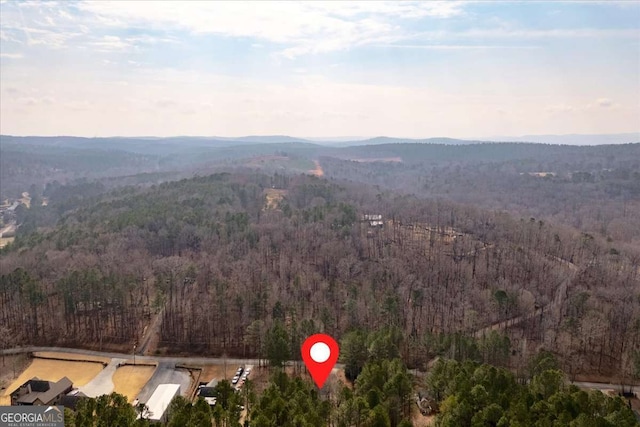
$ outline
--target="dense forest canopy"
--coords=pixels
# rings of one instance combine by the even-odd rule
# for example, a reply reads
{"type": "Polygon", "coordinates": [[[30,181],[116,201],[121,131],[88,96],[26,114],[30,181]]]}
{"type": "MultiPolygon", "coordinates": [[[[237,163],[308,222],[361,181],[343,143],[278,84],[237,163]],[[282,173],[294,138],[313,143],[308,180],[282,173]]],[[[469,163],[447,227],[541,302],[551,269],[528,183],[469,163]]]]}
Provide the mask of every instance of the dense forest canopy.
{"type": "MultiPolygon", "coordinates": [[[[17,225],[16,240],[0,250],[0,316],[4,347],[33,343],[121,351],[141,342],[152,319],[160,319],[155,354],[194,354],[259,358],[274,371],[265,389],[230,396],[223,382],[218,391],[227,403],[213,411],[201,402],[174,401],[170,425],[206,425],[207,418],[221,426],[237,425],[240,405],[248,404],[252,425],[411,425],[410,409],[416,389],[439,413],[435,425],[621,425],[636,425],[624,402],[564,386],[581,375],[601,375],[617,383],[632,385],[640,376],[640,144],[599,147],[576,147],[535,144],[454,144],[372,141],[375,145],[330,148],[301,141],[185,141],[184,150],[176,150],[175,141],[139,140],[131,148],[120,142],[36,139],[24,144],[2,137],[2,195],[13,201],[29,192],[30,208],[21,203],[7,219],[17,225]],[[308,381],[286,376],[280,369],[298,358],[303,338],[321,331],[339,339],[346,378],[354,387],[331,391],[331,398],[317,393],[308,381]],[[540,354],[553,355],[553,361],[536,371],[530,364],[540,354]]],[[[93,425],[97,412],[115,408],[103,417],[128,425],[145,425],[135,419],[137,410],[113,394],[69,414],[72,425],[93,425]]]]}
{"type": "Polygon", "coordinates": [[[162,313],[161,345],[169,351],[221,353],[267,357],[263,337],[282,323],[293,355],[302,338],[318,330],[340,337],[354,328],[370,331],[385,327],[397,328],[402,335],[401,354],[410,367],[425,367],[430,358],[443,352],[441,340],[481,337],[484,328],[507,319],[521,318],[512,330],[510,349],[520,355],[527,340],[565,355],[572,372],[592,370],[632,374],[632,360],[640,344],[638,294],[638,252],[594,236],[532,219],[518,220],[504,214],[464,207],[450,202],[395,195],[357,184],[340,184],[309,176],[265,175],[255,174],[219,174],[160,184],[146,189],[127,187],[69,205],[74,209],[62,215],[54,228],[37,228],[39,212],[56,213],[55,192],[49,206],[23,210],[24,231],[2,252],[1,317],[20,342],[83,345],[132,342],[139,338],[147,318],[155,313],[162,313]],[[361,217],[373,213],[383,215],[384,227],[373,227],[361,217]],[[275,208],[266,206],[269,193],[278,190],[284,195],[275,208]]]}

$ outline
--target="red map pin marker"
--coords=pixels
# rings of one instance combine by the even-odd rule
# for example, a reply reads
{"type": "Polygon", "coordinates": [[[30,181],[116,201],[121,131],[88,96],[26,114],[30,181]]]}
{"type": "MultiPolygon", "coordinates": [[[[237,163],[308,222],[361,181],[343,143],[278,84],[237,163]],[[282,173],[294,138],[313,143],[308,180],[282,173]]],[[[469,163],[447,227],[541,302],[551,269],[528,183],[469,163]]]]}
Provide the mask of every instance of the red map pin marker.
{"type": "Polygon", "coordinates": [[[316,334],[307,338],[302,345],[301,350],[303,360],[316,385],[320,388],[322,388],[331,371],[337,362],[339,354],[339,347],[336,341],[328,335],[324,334],[316,334]]]}

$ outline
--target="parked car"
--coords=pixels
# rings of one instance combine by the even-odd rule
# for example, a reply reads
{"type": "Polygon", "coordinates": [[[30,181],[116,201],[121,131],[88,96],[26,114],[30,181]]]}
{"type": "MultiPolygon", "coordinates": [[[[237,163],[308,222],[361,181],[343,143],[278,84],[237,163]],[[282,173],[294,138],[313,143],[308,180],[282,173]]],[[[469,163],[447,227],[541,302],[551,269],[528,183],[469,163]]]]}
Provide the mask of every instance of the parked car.
{"type": "Polygon", "coordinates": [[[245,380],[247,379],[251,372],[251,369],[249,368],[245,370],[243,376],[242,374],[242,379],[245,380]]]}

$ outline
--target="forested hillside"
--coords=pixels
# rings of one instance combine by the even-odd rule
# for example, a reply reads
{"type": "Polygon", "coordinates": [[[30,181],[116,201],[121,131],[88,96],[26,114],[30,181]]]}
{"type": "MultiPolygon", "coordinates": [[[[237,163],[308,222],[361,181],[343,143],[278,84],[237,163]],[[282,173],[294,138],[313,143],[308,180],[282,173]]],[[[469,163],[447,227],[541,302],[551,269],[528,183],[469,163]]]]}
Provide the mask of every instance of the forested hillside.
{"type": "Polygon", "coordinates": [[[321,330],[342,339],[349,331],[386,331],[396,337],[400,356],[411,367],[423,368],[437,354],[516,367],[541,345],[559,355],[568,373],[597,372],[631,379],[640,347],[639,254],[616,243],[532,219],[518,220],[504,214],[456,205],[450,202],[395,195],[360,184],[340,184],[309,176],[220,174],[161,184],[147,189],[124,188],[80,201],[52,227],[20,234],[15,242],[3,250],[0,260],[0,317],[16,342],[125,349],[140,339],[152,316],[161,315],[160,351],[255,356],[272,359],[273,342],[288,343],[279,359],[296,358],[302,338],[321,330]],[[383,227],[361,220],[364,214],[382,214],[383,227]],[[500,336],[507,325],[508,340],[500,336]]]}
{"type": "MultiPolygon", "coordinates": [[[[218,168],[232,164],[236,166],[257,157],[283,153],[305,159],[308,164],[325,148],[299,139],[284,137],[209,138],[187,137],[155,138],[102,138],[54,137],[19,137],[0,135],[0,200],[18,197],[32,185],[41,190],[54,181],[69,185],[83,179],[106,180],[149,173],[163,174],[167,180],[185,176],[193,176],[203,169],[218,168]]],[[[297,173],[304,171],[288,166],[297,173]]]]}
{"type": "Polygon", "coordinates": [[[78,179],[97,178],[124,175],[156,170],[158,160],[153,156],[138,154],[120,150],[93,148],[59,148],[46,145],[42,146],[35,145],[15,144],[6,141],[4,136],[0,144],[0,200],[10,197],[14,198],[34,185],[42,191],[45,184],[57,180],[64,182],[71,182],[78,179]]]}
{"type": "Polygon", "coordinates": [[[531,217],[566,225],[624,243],[640,243],[640,144],[589,147],[557,146],[538,144],[486,144],[462,146],[407,144],[397,144],[366,147],[349,147],[340,155],[323,157],[321,163],[326,176],[369,183],[397,191],[425,197],[438,197],[493,210],[498,209],[520,216],[531,217]],[[366,159],[378,159],[373,162],[366,159]]]}
{"type": "Polygon", "coordinates": [[[640,235],[640,143],[583,147],[525,143],[484,143],[438,138],[409,143],[394,138],[376,138],[345,147],[322,146],[286,137],[220,139],[212,138],[82,138],[58,137],[46,138],[1,136],[0,141],[0,199],[18,197],[32,187],[41,192],[54,181],[64,184],[77,184],[81,179],[98,180],[108,188],[124,185],[154,183],[236,169],[258,169],[267,173],[297,174],[312,170],[331,178],[365,183],[404,194],[447,199],[492,210],[499,209],[521,217],[531,217],[569,226],[625,244],[638,244],[640,235]]]}

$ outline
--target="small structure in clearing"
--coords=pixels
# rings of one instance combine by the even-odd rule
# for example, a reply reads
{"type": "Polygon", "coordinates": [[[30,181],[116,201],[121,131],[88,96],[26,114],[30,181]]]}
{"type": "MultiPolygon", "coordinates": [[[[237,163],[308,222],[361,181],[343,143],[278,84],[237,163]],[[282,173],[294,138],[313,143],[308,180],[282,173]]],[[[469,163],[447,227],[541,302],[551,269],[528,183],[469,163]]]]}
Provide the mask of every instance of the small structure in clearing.
{"type": "Polygon", "coordinates": [[[367,222],[368,220],[370,228],[371,227],[383,227],[384,225],[383,218],[381,214],[364,214],[362,217],[362,221],[367,222]]]}

